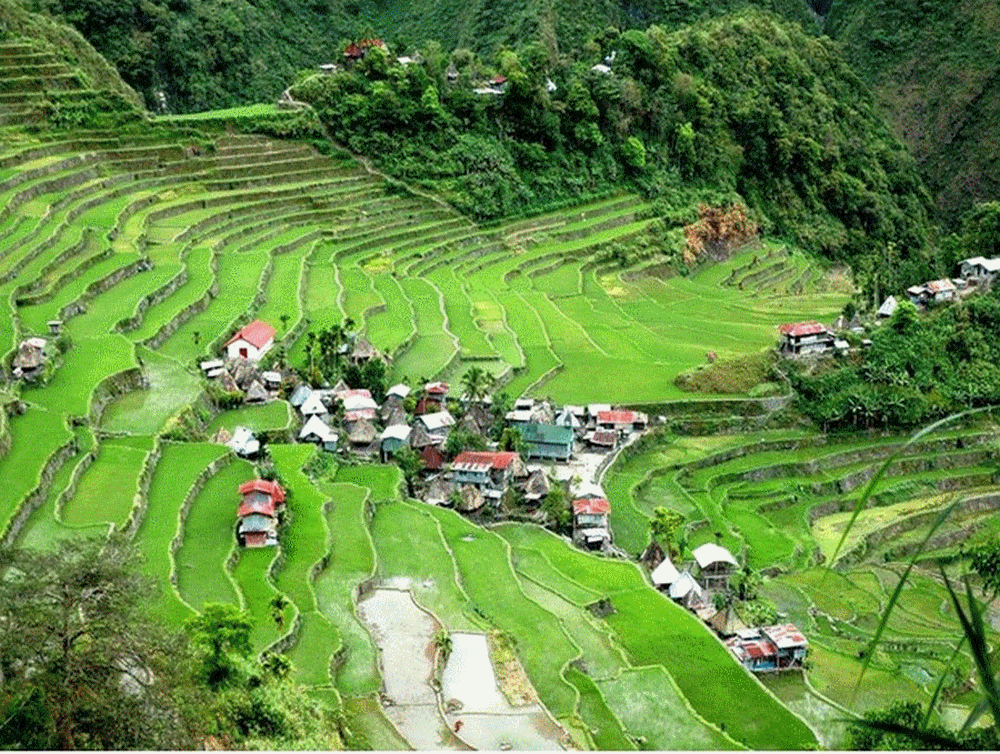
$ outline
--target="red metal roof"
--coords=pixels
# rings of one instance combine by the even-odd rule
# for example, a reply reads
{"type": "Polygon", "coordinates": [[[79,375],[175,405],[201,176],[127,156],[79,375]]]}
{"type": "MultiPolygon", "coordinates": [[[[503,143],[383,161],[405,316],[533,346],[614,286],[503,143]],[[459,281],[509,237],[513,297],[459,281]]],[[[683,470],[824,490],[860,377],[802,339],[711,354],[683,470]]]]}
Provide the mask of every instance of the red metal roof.
{"type": "Polygon", "coordinates": [[[610,512],[611,507],[608,500],[601,498],[584,498],[575,500],[572,503],[574,515],[585,514],[605,514],[610,512]]]}
{"type": "Polygon", "coordinates": [[[344,421],[349,423],[363,419],[374,420],[376,417],[376,410],[371,408],[366,408],[362,409],[356,409],[344,412],[344,421]]]}
{"type": "Polygon", "coordinates": [[[252,492],[261,492],[270,496],[275,503],[285,502],[285,492],[281,486],[276,482],[260,479],[256,479],[242,484],[239,488],[239,495],[246,495],[252,492]]]}
{"type": "Polygon", "coordinates": [[[249,502],[245,502],[240,505],[237,516],[240,518],[254,514],[259,514],[273,517],[275,514],[274,500],[270,499],[265,501],[249,502]]]}
{"type": "Polygon", "coordinates": [[[806,646],[808,642],[805,636],[799,631],[795,625],[791,623],[775,625],[766,627],[762,629],[765,635],[776,645],[781,648],[789,648],[793,647],[806,646]]]}
{"type": "Polygon", "coordinates": [[[827,331],[826,327],[818,322],[814,321],[804,321],[806,322],[788,323],[780,325],[778,329],[782,334],[797,337],[819,334],[827,331]]]}
{"type": "Polygon", "coordinates": [[[632,411],[622,410],[616,410],[612,411],[598,411],[597,418],[598,423],[631,424],[636,421],[636,413],[632,411]]]}
{"type": "Polygon", "coordinates": [[[462,451],[454,460],[453,464],[456,466],[465,465],[488,465],[494,469],[506,469],[511,465],[518,454],[514,452],[467,451],[462,451]]]}
{"type": "Polygon", "coordinates": [[[429,394],[438,395],[442,395],[447,394],[450,388],[449,383],[441,382],[434,382],[426,384],[425,388],[425,392],[429,394]]]}
{"type": "Polygon", "coordinates": [[[242,339],[253,345],[257,348],[261,348],[274,338],[276,333],[275,329],[261,320],[255,320],[242,328],[227,341],[225,345],[229,345],[237,340],[242,339]]]}

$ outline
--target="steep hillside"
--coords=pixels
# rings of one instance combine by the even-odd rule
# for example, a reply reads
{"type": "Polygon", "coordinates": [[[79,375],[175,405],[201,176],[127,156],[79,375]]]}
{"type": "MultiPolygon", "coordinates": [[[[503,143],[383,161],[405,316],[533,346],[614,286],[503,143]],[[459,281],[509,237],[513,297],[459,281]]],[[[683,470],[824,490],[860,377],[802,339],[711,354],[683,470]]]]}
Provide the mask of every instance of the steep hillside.
{"type": "MultiPolygon", "coordinates": [[[[458,69],[453,80],[444,74],[449,59],[428,47],[423,65],[400,66],[379,49],[351,70],[311,78],[292,89],[296,97],[312,103],[337,139],[378,160],[385,170],[441,193],[466,214],[489,220],[529,213],[623,184],[635,186],[657,201],[670,226],[695,220],[699,203],[747,202],[768,229],[824,256],[852,262],[865,271],[890,240],[899,246],[901,264],[894,266],[895,283],[921,280],[931,272],[926,213],[929,199],[912,160],[881,119],[870,93],[829,40],[813,37],[772,15],[749,9],[668,32],[656,27],[603,34],[603,47],[579,63],[550,64],[539,45],[501,54],[496,68],[470,54],[451,56],[458,69]],[[503,92],[481,86],[498,69],[507,78],[503,92]]],[[[662,238],[660,246],[679,251],[676,238],[662,238]]]]}
{"type": "MultiPolygon", "coordinates": [[[[142,100],[132,88],[124,82],[116,69],[79,33],[72,28],[40,14],[28,12],[14,0],[0,0],[0,42],[11,42],[20,39],[30,40],[33,55],[44,57],[47,64],[69,69],[78,77],[77,87],[113,93],[137,107],[142,107],[142,100]]],[[[26,57],[18,62],[23,76],[33,74],[32,66],[42,59],[26,57]]],[[[5,93],[13,93],[17,88],[8,83],[4,88],[5,93]]],[[[34,86],[27,86],[20,89],[31,90],[34,86]]]]}
{"type": "Polygon", "coordinates": [[[943,220],[953,223],[972,200],[994,199],[1000,186],[1000,168],[995,149],[1000,135],[1000,61],[996,54],[996,40],[1000,31],[1000,6],[987,0],[971,0],[962,3],[908,2],[901,0],[864,0],[850,3],[833,3],[825,31],[843,42],[845,53],[862,77],[873,85],[883,111],[919,162],[943,220]]]}

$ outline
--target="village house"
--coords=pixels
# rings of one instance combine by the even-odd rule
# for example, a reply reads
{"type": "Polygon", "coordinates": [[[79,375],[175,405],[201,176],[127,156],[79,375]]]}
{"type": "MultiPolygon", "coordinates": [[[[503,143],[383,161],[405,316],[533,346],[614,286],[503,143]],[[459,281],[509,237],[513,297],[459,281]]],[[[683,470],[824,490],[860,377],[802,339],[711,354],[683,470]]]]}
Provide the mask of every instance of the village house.
{"type": "Polygon", "coordinates": [[[733,637],[727,640],[725,644],[741,664],[752,672],[768,672],[802,668],[808,648],[808,641],[794,624],[788,623],[760,628],[751,628],[740,631],[733,637]]]}
{"type": "Polygon", "coordinates": [[[528,423],[517,426],[527,447],[526,454],[528,458],[547,459],[563,461],[568,461],[573,454],[574,444],[574,433],[571,428],[552,424],[546,424],[528,423]]]}
{"type": "Polygon", "coordinates": [[[652,571],[650,575],[651,580],[656,588],[661,591],[667,589],[680,578],[680,573],[669,559],[665,557],[652,571]]]}
{"type": "Polygon", "coordinates": [[[243,483],[238,490],[243,499],[238,509],[236,533],[240,545],[246,547],[263,547],[277,544],[277,521],[278,513],[285,501],[285,492],[279,483],[266,480],[258,479],[243,483]]]}
{"type": "Polygon", "coordinates": [[[778,349],[785,355],[799,355],[823,353],[833,351],[835,335],[823,325],[815,321],[806,321],[794,323],[783,324],[778,327],[781,338],[778,349]]]}
{"type": "Polygon", "coordinates": [[[978,256],[964,260],[960,264],[960,274],[962,278],[969,279],[981,279],[995,275],[1000,269],[1000,259],[996,258],[986,258],[978,256]]]}
{"type": "Polygon", "coordinates": [[[877,315],[879,318],[886,319],[891,317],[895,312],[898,306],[898,302],[895,296],[889,295],[884,301],[877,311],[877,315]]]}
{"type": "Polygon", "coordinates": [[[957,293],[957,288],[951,280],[941,279],[927,282],[921,285],[910,286],[907,290],[907,294],[911,302],[918,306],[922,306],[931,303],[940,303],[954,299],[957,293]]]}
{"type": "Polygon", "coordinates": [[[420,415],[440,411],[444,404],[448,393],[450,389],[450,384],[442,382],[432,382],[426,384],[424,388],[423,394],[418,401],[415,410],[415,415],[420,415]]]}
{"type": "Polygon", "coordinates": [[[455,418],[446,410],[422,415],[416,418],[415,425],[423,428],[435,444],[440,445],[446,440],[451,428],[455,423],[455,418]]]}
{"type": "Polygon", "coordinates": [[[320,390],[312,390],[299,407],[300,412],[304,417],[317,416],[323,417],[325,421],[329,416],[329,409],[324,400],[331,397],[328,391],[320,390]]]}
{"type": "Polygon", "coordinates": [[[728,589],[729,578],[734,568],[738,568],[738,563],[729,551],[716,543],[705,543],[697,548],[692,552],[698,568],[697,578],[700,583],[705,589],[716,590],[724,590],[728,589]]]}
{"type": "Polygon", "coordinates": [[[626,434],[634,430],[644,430],[648,423],[648,418],[645,413],[627,410],[610,410],[597,412],[596,423],[597,429],[615,431],[621,434],[626,434]]]}
{"type": "Polygon", "coordinates": [[[336,452],[338,445],[338,436],[337,432],[327,425],[319,415],[314,414],[310,416],[302,428],[298,436],[300,441],[319,444],[325,451],[332,452],[336,452]]]}
{"type": "Polygon", "coordinates": [[[704,591],[691,574],[686,570],[681,572],[675,581],[668,587],[668,594],[671,599],[681,605],[689,609],[696,609],[703,603],[704,597],[704,591]]]}
{"type": "Polygon", "coordinates": [[[579,546],[591,549],[606,549],[611,543],[611,533],[609,521],[611,507],[607,498],[591,497],[578,498],[572,502],[573,526],[573,542],[579,546]]]}
{"type": "Polygon", "coordinates": [[[485,498],[498,502],[517,478],[526,478],[528,474],[523,462],[517,452],[479,451],[462,451],[452,462],[449,477],[450,482],[457,487],[469,485],[477,489],[485,498]]]}
{"type": "Polygon", "coordinates": [[[619,436],[617,432],[612,430],[593,430],[585,434],[585,440],[590,447],[606,450],[613,450],[617,447],[619,436]]]}
{"type": "Polygon", "coordinates": [[[411,428],[405,424],[399,424],[386,427],[380,435],[382,459],[383,463],[395,454],[399,449],[407,444],[411,433],[411,428]]]}
{"type": "Polygon", "coordinates": [[[263,356],[274,344],[275,329],[261,320],[255,320],[237,331],[225,344],[227,355],[230,359],[242,358],[254,362],[260,360],[263,356]]]}

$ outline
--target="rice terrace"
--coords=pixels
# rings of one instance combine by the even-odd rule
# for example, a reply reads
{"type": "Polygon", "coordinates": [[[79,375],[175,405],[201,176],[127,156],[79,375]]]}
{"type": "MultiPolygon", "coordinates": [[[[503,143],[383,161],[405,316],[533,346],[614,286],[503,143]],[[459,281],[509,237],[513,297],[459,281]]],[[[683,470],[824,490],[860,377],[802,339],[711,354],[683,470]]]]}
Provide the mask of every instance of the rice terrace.
{"type": "Polygon", "coordinates": [[[716,257],[691,258],[681,269],[656,251],[652,227],[668,222],[653,202],[628,189],[599,192],[515,219],[478,221],[423,185],[390,176],[327,136],[309,112],[264,105],[180,116],[145,117],[106,128],[73,124],[95,96],[44,43],[21,37],[0,42],[0,287],[8,312],[1,318],[0,533],[4,547],[49,548],[66,537],[121,535],[135,545],[159,590],[153,611],[171,629],[219,602],[247,612],[254,657],[269,651],[288,657],[293,680],[340,717],[343,748],[685,750],[844,748],[846,719],[900,700],[931,704],[943,724],[956,729],[977,704],[971,651],[954,645],[963,631],[936,563],[958,574],[965,547],[1000,535],[996,427],[988,412],[966,417],[917,438],[881,427],[824,432],[794,412],[791,381],[772,352],[782,323],[833,322],[856,297],[850,271],[766,231],[716,257]],[[794,671],[755,673],[739,642],[783,645],[761,631],[791,625],[803,636],[794,671]],[[698,554],[723,550],[735,565],[721,590],[698,554]],[[261,321],[270,335],[259,365],[251,352],[261,321]],[[47,96],[65,116],[40,129],[47,96]],[[310,393],[323,420],[306,429],[310,393]],[[684,573],[660,582],[661,562],[684,573]],[[567,436],[569,461],[550,449],[567,436]]]}

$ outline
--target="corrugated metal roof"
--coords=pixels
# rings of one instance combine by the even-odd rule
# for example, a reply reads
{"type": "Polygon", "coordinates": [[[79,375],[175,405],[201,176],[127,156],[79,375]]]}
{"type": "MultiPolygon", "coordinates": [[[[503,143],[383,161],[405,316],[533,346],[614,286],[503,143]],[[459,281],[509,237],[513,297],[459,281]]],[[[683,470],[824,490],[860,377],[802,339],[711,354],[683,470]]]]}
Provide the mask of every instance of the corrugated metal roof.
{"type": "Polygon", "coordinates": [[[574,515],[587,514],[605,514],[610,512],[611,508],[609,501],[603,498],[582,498],[573,501],[572,506],[574,515]]]}
{"type": "Polygon", "coordinates": [[[781,324],[778,329],[782,334],[789,335],[796,337],[819,334],[827,331],[826,327],[818,322],[814,321],[806,321],[802,322],[781,324]]]}
{"type": "Polygon", "coordinates": [[[738,563],[730,552],[724,548],[714,543],[705,543],[694,550],[692,553],[700,568],[704,568],[713,563],[718,562],[727,562],[734,566],[738,567],[738,563]]]}
{"type": "Polygon", "coordinates": [[[261,348],[271,341],[276,333],[275,329],[261,320],[256,320],[246,325],[234,334],[225,344],[227,346],[240,339],[244,340],[257,348],[261,348]]]}

